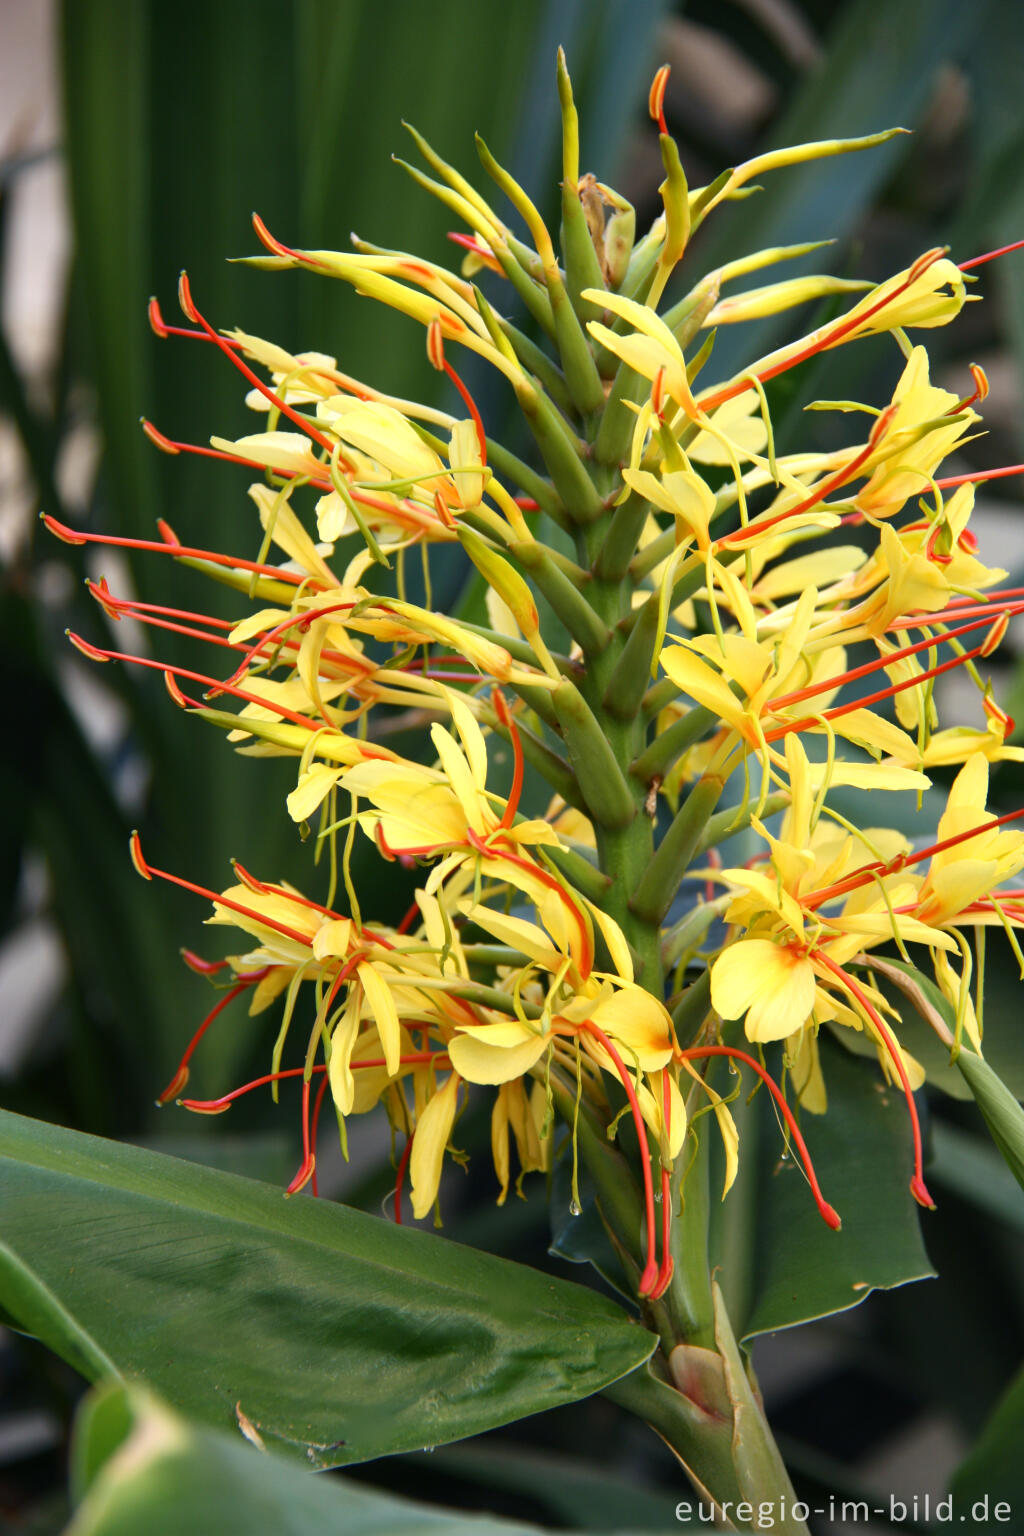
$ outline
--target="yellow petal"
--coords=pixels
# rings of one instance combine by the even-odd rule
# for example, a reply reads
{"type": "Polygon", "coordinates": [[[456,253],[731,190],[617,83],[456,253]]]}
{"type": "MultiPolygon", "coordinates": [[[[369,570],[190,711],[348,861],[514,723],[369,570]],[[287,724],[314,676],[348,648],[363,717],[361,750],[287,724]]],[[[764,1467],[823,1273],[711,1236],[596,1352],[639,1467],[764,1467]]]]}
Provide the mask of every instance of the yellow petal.
{"type": "Polygon", "coordinates": [[[454,1123],[460,1078],[453,1071],[442,1088],[431,1097],[417,1122],[410,1158],[410,1192],[414,1218],[421,1219],[428,1215],[437,1197],[445,1149],[454,1123]]]}
{"type": "Polygon", "coordinates": [[[806,1023],[814,1004],[815,980],[813,967],[807,956],[792,948],[761,939],[738,941],[727,948],[713,965],[711,985],[712,1004],[723,1018],[738,1018],[746,1014],[746,1033],[750,1040],[767,1041],[786,1038],[806,1023]]]}
{"type": "Polygon", "coordinates": [[[401,1049],[401,1030],[396,1006],[389,987],[379,978],[371,962],[361,962],[357,968],[357,973],[379,1034],[389,1074],[394,1075],[398,1072],[401,1049]]]}

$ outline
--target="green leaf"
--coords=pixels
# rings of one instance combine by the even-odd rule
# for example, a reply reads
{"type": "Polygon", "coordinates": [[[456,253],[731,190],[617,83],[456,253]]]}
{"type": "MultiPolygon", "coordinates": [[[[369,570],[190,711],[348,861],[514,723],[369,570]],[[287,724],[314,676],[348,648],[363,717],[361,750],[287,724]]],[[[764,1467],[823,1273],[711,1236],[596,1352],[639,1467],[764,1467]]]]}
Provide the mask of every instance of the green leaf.
{"type": "MultiPolygon", "coordinates": [[[[271,1531],[277,1536],[430,1536],[541,1536],[540,1528],[487,1515],[473,1516],[397,1498],[346,1480],[304,1472],[245,1443],[241,1437],[190,1425],[147,1392],[109,1384],[87,1399],[76,1423],[73,1451],[80,1503],[68,1536],[178,1536],[185,1530],[196,1536],[242,1536],[271,1531]]],[[[662,1526],[670,1516],[672,1501],[668,1494],[661,1500],[662,1526]]]]}
{"type": "Polygon", "coordinates": [[[646,1360],[656,1341],[611,1303],[590,1291],[436,1237],[330,1204],[284,1197],[276,1188],[6,1114],[0,1116],[4,1239],[10,1256],[0,1279],[0,1300],[19,1322],[94,1378],[112,1367],[125,1376],[141,1378],[192,1417],[216,1425],[231,1425],[236,1402],[267,1441],[322,1468],[449,1441],[591,1394],[646,1360]]]}
{"type": "MultiPolygon", "coordinates": [[[[986,1519],[992,1514],[997,1503],[1009,1503],[1011,1514],[1024,1508],[1024,1459],[1021,1455],[1021,1445],[1024,1438],[1024,1370],[1021,1369],[998,1404],[975,1445],[953,1477],[951,1491],[962,1520],[968,1508],[987,1499],[986,1519]]],[[[1010,1522],[1005,1522],[1006,1529],[1012,1528],[1010,1522]]]]}
{"type": "Polygon", "coordinates": [[[918,1208],[907,1188],[912,1168],[910,1132],[902,1094],[884,1085],[878,1068],[852,1058],[832,1041],[821,1038],[821,1059],[830,1102],[825,1116],[802,1115],[801,1124],[824,1195],[838,1209],[843,1225],[838,1233],[828,1228],[819,1215],[794,1155],[780,1163],[781,1135],[764,1093],[753,1102],[761,1114],[747,1116],[741,1128],[740,1179],[754,1182],[748,1193],[756,1212],[752,1251],[744,1255],[741,1231],[734,1245],[728,1240],[727,1209],[734,1198],[743,1198],[739,1182],[722,1209],[715,1262],[721,1265],[723,1281],[731,1281],[737,1264],[749,1271],[749,1302],[746,1314],[733,1317],[738,1335],[746,1339],[856,1306],[874,1289],[893,1287],[934,1275],[921,1239],[918,1208]]]}

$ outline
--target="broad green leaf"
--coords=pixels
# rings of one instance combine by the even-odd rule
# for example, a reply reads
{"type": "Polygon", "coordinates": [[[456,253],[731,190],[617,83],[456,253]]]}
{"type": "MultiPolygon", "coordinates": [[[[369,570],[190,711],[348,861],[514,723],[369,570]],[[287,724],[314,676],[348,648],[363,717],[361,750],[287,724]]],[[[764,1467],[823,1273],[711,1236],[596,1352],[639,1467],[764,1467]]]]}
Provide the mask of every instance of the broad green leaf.
{"type": "MultiPolygon", "coordinates": [[[[820,1218],[794,1154],[780,1162],[781,1134],[763,1093],[753,1104],[761,1113],[746,1116],[741,1127],[740,1178],[754,1181],[749,1191],[753,1225],[752,1247],[746,1253],[741,1242],[720,1241],[716,1257],[725,1283],[734,1280],[731,1270],[738,1265],[748,1269],[749,1311],[734,1318],[737,1334],[745,1339],[856,1306],[874,1289],[891,1287],[933,1276],[919,1228],[919,1209],[907,1189],[911,1171],[911,1137],[902,1094],[884,1085],[878,1068],[853,1058],[824,1037],[821,1042],[822,1067],[830,1101],[825,1116],[802,1115],[801,1124],[823,1192],[842,1216],[842,1230],[834,1233],[820,1218]]],[[[727,1218],[729,1201],[742,1192],[739,1184],[722,1209],[727,1218]]],[[[747,1234],[748,1223],[740,1222],[740,1239],[747,1234]]],[[[737,1228],[721,1226],[723,1236],[737,1228]]]]}
{"type": "Polygon", "coordinates": [[[269,1186],[5,1114],[0,1117],[4,1259],[0,1301],[18,1322],[94,1377],[110,1369],[143,1380],[186,1414],[216,1426],[231,1424],[237,1402],[265,1440],[322,1468],[446,1442],[594,1393],[647,1359],[656,1341],[610,1302],[585,1289],[420,1231],[401,1228],[336,1205],[285,1197],[269,1186]]]}
{"type": "Polygon", "coordinates": [[[1009,1520],[999,1519],[999,1526],[986,1524],[985,1529],[1012,1529],[1024,1506],[1024,1459],[1021,1455],[1021,1445],[1024,1438],[1024,1370],[1020,1370],[998,1404],[976,1443],[952,1479],[951,1489],[961,1521],[978,1503],[988,1500],[984,1518],[994,1518],[995,1504],[1002,1502],[1009,1504],[1009,1520]]]}
{"type": "MultiPolygon", "coordinates": [[[[178,1536],[185,1530],[196,1536],[250,1536],[256,1532],[273,1532],[275,1536],[471,1536],[541,1536],[540,1528],[485,1515],[474,1516],[404,1500],[343,1479],[304,1472],[245,1443],[241,1436],[192,1426],[146,1392],[108,1385],[88,1400],[76,1426],[74,1450],[81,1502],[66,1536],[178,1536]]],[[[664,1497],[663,1524],[672,1517],[672,1500],[664,1497]]]]}

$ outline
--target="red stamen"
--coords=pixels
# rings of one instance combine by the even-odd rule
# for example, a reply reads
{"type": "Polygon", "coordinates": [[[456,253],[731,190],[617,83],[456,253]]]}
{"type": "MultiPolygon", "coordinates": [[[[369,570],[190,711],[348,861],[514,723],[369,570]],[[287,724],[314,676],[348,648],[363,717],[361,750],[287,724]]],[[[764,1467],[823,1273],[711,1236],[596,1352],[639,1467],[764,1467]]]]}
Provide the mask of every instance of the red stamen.
{"type": "MultiPolygon", "coordinates": [[[[664,1294],[670,1284],[674,1271],[674,1262],[670,1250],[670,1237],[672,1213],[672,1200],[671,1177],[669,1169],[663,1165],[661,1169],[661,1242],[662,1257],[655,1286],[651,1293],[651,1300],[657,1300],[664,1294]]],[[[666,1142],[670,1140],[672,1113],[668,1068],[662,1071],[662,1105],[666,1142]]]]}
{"type": "Polygon", "coordinates": [[[251,919],[308,949],[310,944],[310,937],[262,913],[239,903],[228,897],[169,872],[157,868],[146,861],[142,853],[139,833],[133,830],[130,840],[130,850],[133,862],[138,873],[147,880],[157,877],[207,899],[213,903],[251,919]]]}
{"type": "Polygon", "coordinates": [[[943,478],[936,480],[935,484],[941,489],[953,488],[968,483],[978,483],[1013,476],[1024,473],[1024,464],[1018,464],[993,470],[972,472],[963,475],[943,478]]]}
{"type": "Polygon", "coordinates": [[[999,257],[1024,247],[1024,240],[1020,240],[996,249],[992,250],[969,260],[959,264],[959,270],[965,272],[999,257]]]}
{"type": "Polygon", "coordinates": [[[810,910],[871,882],[878,876],[885,877],[911,866],[984,833],[1024,817],[1024,807],[990,820],[963,832],[937,842],[909,855],[902,854],[887,862],[878,861],[861,869],[830,886],[802,897],[801,904],[810,910]]]}
{"type": "Polygon", "coordinates": [[[298,1171],[285,1192],[289,1196],[298,1192],[315,1176],[315,1155],[310,1142],[310,1087],[311,1079],[307,1077],[303,1082],[302,1092],[301,1113],[303,1148],[303,1160],[298,1171]]]}
{"type": "MultiPolygon", "coordinates": [[[[164,320],[158,300],[154,295],[148,300],[147,313],[150,325],[156,335],[162,339],[173,336],[199,340],[206,344],[210,339],[203,331],[190,328],[171,325],[164,320]]],[[[243,343],[230,338],[222,338],[227,346],[240,347],[243,343]]]]}
{"type": "Polygon", "coordinates": [[[819,717],[807,716],[795,721],[790,721],[765,733],[765,740],[771,743],[795,731],[810,731],[822,719],[831,721],[862,708],[867,708],[962,665],[982,655],[985,647],[979,646],[973,649],[917,674],[867,696],[851,700],[846,703],[827,710],[819,717]]]}
{"type": "Polygon", "coordinates": [[[329,1075],[323,1072],[314,1105],[312,1120],[311,1141],[314,1152],[314,1163],[312,1175],[312,1193],[315,1198],[319,1195],[315,1156],[315,1149],[317,1145],[320,1115],[326,1090],[329,1084],[329,1075]]]}
{"type": "Polygon", "coordinates": [[[287,584],[298,585],[317,580],[279,567],[262,564],[231,555],[226,555],[196,547],[172,544],[165,540],[146,540],[128,537],[78,532],[59,523],[47,514],[43,514],[43,520],[49,531],[64,542],[71,544],[94,543],[117,548],[121,547],[172,554],[176,558],[192,558],[268,576],[287,584]]]}
{"type": "Polygon", "coordinates": [[[650,1297],[659,1279],[660,1271],[656,1259],[655,1219],[653,1188],[649,1150],[646,1131],[633,1083],[618,1051],[604,1031],[592,1020],[584,1020],[579,1027],[593,1035],[600,1043],[611,1059],[627,1096],[639,1143],[644,1193],[644,1202],[647,1239],[647,1260],[638,1284],[638,1296],[650,1297]]]}
{"type": "MultiPolygon", "coordinates": [[[[763,384],[821,352],[832,348],[848,335],[864,326],[875,314],[889,306],[913,285],[931,266],[945,255],[945,248],[935,248],[923,254],[908,270],[907,276],[897,288],[880,298],[865,310],[814,336],[803,350],[768,367],[754,375],[763,384]]],[[[750,372],[701,400],[701,409],[706,413],[750,388],[750,372]]]]}
{"type": "Polygon", "coordinates": [[[232,988],[208,1013],[194,1034],[181,1058],[175,1075],[156,1101],[158,1105],[163,1105],[176,1098],[189,1080],[189,1062],[198,1044],[214,1021],[234,999],[268,973],[270,967],[265,967],[260,971],[251,974],[232,988]]]}
{"type": "Polygon", "coordinates": [[[204,976],[209,976],[217,973],[229,965],[229,961],[225,960],[213,961],[207,960],[189,949],[184,948],[179,952],[188,968],[197,974],[204,976]]]}
{"type": "Polygon", "coordinates": [[[505,830],[511,827],[518,809],[524,778],[524,764],[520,734],[512,713],[499,689],[492,689],[492,701],[499,720],[509,733],[513,751],[514,761],[513,779],[506,807],[499,823],[499,828],[505,830]]]}
{"type": "Polygon", "coordinates": [[[408,1135],[397,1169],[394,1192],[394,1221],[397,1226],[402,1224],[401,1204],[404,1181],[411,1154],[415,1130],[408,1135]]]}
{"type": "MultiPolygon", "coordinates": [[[[922,651],[955,639],[991,623],[991,614],[986,614],[972,622],[911,644],[888,653],[882,653],[871,661],[804,688],[771,699],[766,707],[767,711],[774,712],[872,674],[922,651]]],[[[988,639],[981,652],[987,655],[988,639]]],[[[1001,615],[999,623],[1005,618],[1008,624],[1008,615],[1001,615]]]]}
{"type": "Polygon", "coordinates": [[[814,507],[833,491],[854,477],[859,469],[877,448],[879,441],[898,410],[898,405],[893,403],[876,420],[866,445],[844,466],[829,477],[806,498],[794,507],[770,517],[756,519],[745,527],[739,528],[715,541],[713,548],[716,553],[720,549],[759,535],[779,523],[800,515],[814,507]]]}
{"type": "Polygon", "coordinates": [[[740,1060],[752,1069],[765,1084],[782,1113],[789,1135],[798,1151],[817,1207],[823,1219],[834,1231],[841,1228],[841,1219],[836,1211],[823,1197],[809,1152],[799,1127],[782,1091],[762,1066],[753,1056],[739,1049],[723,1046],[705,1046],[686,1049],[678,1053],[681,1059],[696,1059],[709,1056],[724,1056],[740,1060]]]}
{"type": "Polygon", "coordinates": [[[813,956],[835,975],[842,985],[856,1000],[880,1036],[900,1079],[911,1123],[914,1154],[914,1173],[910,1183],[910,1190],[915,1200],[926,1208],[934,1210],[935,1206],[924,1182],[921,1130],[913,1095],[899,1049],[891,1032],[854,978],[821,950],[814,950],[813,956]]]}
{"type": "MultiPolygon", "coordinates": [[[[68,638],[74,646],[91,659],[99,661],[118,660],[182,677],[203,684],[212,696],[227,693],[263,708],[269,707],[266,699],[231,684],[182,667],[171,666],[164,662],[132,654],[103,649],[93,646],[71,631],[67,631],[68,638]]],[[[276,704],[273,711],[281,718],[303,726],[308,730],[317,731],[321,729],[313,720],[280,704],[276,704]]],[[[245,722],[240,716],[240,728],[245,729],[245,722]]]]}
{"type": "Polygon", "coordinates": [[[333,454],[336,444],[311,423],[308,417],[297,411],[265,384],[232,347],[206,320],[194,303],[187,274],[183,270],[179,279],[179,297],[182,308],[187,317],[202,327],[211,340],[229,359],[239,372],[275,407],[329,454],[333,454]]]}
{"type": "Polygon", "coordinates": [[[323,270],[328,270],[324,263],[318,262],[308,254],[285,245],[272,235],[265,223],[257,213],[253,212],[251,216],[252,225],[261,243],[274,254],[287,257],[301,264],[323,270]]]}

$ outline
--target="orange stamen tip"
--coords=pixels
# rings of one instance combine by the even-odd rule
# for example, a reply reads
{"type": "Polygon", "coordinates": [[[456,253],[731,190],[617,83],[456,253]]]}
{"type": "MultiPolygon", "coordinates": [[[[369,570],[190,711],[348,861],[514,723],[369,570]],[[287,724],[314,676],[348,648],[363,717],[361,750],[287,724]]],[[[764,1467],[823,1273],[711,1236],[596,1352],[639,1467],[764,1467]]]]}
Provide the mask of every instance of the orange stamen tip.
{"type": "Polygon", "coordinates": [[[507,702],[499,689],[494,688],[491,695],[494,708],[500,722],[506,727],[511,726],[511,714],[507,702]]]}
{"type": "Polygon", "coordinates": [[[101,662],[107,662],[110,658],[105,652],[91,644],[74,632],[69,629],[64,632],[68,640],[78,651],[92,661],[101,662]]]}
{"type": "Polygon", "coordinates": [[[924,1208],[932,1210],[936,1209],[936,1205],[925,1185],[921,1175],[915,1174],[910,1183],[910,1191],[916,1202],[924,1208]]]}
{"type": "Polygon", "coordinates": [[[141,840],[138,831],[132,831],[130,838],[130,855],[134,866],[138,874],[146,880],[152,880],[153,877],[149,867],[144,858],[141,847],[141,840]]]}
{"type": "Polygon", "coordinates": [[[651,406],[654,413],[660,418],[664,404],[665,392],[664,388],[665,368],[661,367],[657,372],[651,389],[651,406]]]}
{"type": "Polygon", "coordinates": [[[842,1225],[841,1218],[836,1210],[827,1202],[823,1202],[820,1208],[821,1215],[828,1226],[833,1230],[837,1231],[841,1230],[842,1225]]]}
{"type": "Polygon", "coordinates": [[[997,649],[1002,642],[1009,626],[1010,614],[1004,611],[995,622],[989,631],[981,646],[981,656],[988,657],[997,649]]]}
{"type": "Polygon", "coordinates": [[[650,117],[659,124],[660,131],[664,134],[668,134],[664,114],[664,100],[667,84],[671,71],[671,66],[667,64],[661,66],[656,72],[650,89],[648,106],[650,117]]]}
{"type": "Polygon", "coordinates": [[[979,365],[971,362],[969,369],[976,387],[976,400],[981,401],[987,398],[990,391],[989,381],[984,369],[979,365]]]}
{"type": "Polygon", "coordinates": [[[217,973],[225,967],[226,961],[213,961],[207,960],[187,948],[182,948],[180,952],[182,958],[187,967],[198,975],[209,976],[217,973]]]}
{"type": "Polygon", "coordinates": [[[99,604],[108,618],[119,623],[123,615],[121,609],[112,597],[106,578],[102,576],[98,582],[87,580],[86,585],[90,594],[99,604]]]}
{"type": "Polygon", "coordinates": [[[146,436],[160,451],[174,455],[180,454],[180,449],[145,417],[140,417],[140,423],[146,436]]]}
{"type": "Polygon", "coordinates": [[[56,537],[67,544],[80,546],[86,543],[87,539],[56,519],[48,513],[41,512],[40,517],[47,530],[56,537]]]}
{"type": "Polygon", "coordinates": [[[253,212],[251,217],[254,230],[262,244],[273,253],[282,256],[292,256],[293,252],[274,237],[262,219],[257,213],[253,212]]]}
{"type": "Polygon", "coordinates": [[[314,1175],[316,1163],[315,1156],[311,1151],[304,1160],[298,1171],[286,1190],[286,1196],[290,1196],[301,1191],[314,1175]]]}
{"type": "Polygon", "coordinates": [[[201,318],[192,298],[190,282],[186,271],[182,270],[179,276],[178,287],[178,294],[179,304],[185,317],[197,324],[201,323],[201,318]]]}
{"type": "Polygon", "coordinates": [[[908,270],[908,284],[915,281],[920,277],[937,261],[946,255],[948,247],[935,247],[923,253],[911,266],[908,270]]]}
{"type": "Polygon", "coordinates": [[[434,507],[439,519],[444,526],[450,529],[455,529],[455,522],[449,507],[441,490],[436,490],[434,494],[434,507]]]}
{"type": "Polygon", "coordinates": [[[655,1299],[654,1293],[659,1280],[659,1267],[652,1256],[648,1261],[640,1278],[638,1286],[638,1296],[655,1299]]]}
{"type": "Polygon", "coordinates": [[[163,675],[166,688],[171,698],[180,708],[187,709],[193,706],[191,702],[180,688],[171,670],[165,670],[163,675]]]}
{"type": "Polygon", "coordinates": [[[440,319],[434,318],[427,327],[427,356],[432,367],[438,371],[444,371],[445,365],[443,334],[440,319]]]}
{"type": "Polygon", "coordinates": [[[147,312],[150,327],[159,338],[164,339],[169,335],[169,330],[163,318],[158,299],[152,295],[148,301],[147,312]]]}
{"type": "MultiPolygon", "coordinates": [[[[163,541],[170,546],[180,546],[180,540],[171,526],[164,518],[157,518],[157,528],[163,541]]],[[[174,449],[175,453],[179,450],[174,449]]]]}
{"type": "Polygon", "coordinates": [[[242,884],[255,893],[260,894],[267,894],[268,888],[266,884],[260,881],[237,860],[231,860],[233,870],[242,884]]]}
{"type": "Polygon", "coordinates": [[[161,1107],[178,1098],[181,1091],[187,1085],[190,1073],[187,1065],[182,1065],[178,1070],[168,1085],[159,1096],[156,1101],[157,1106],[161,1107]]]}
{"type": "Polygon", "coordinates": [[[649,1300],[655,1301],[665,1294],[672,1280],[674,1273],[674,1260],[669,1256],[667,1265],[663,1264],[655,1289],[651,1291],[649,1300]]]}
{"type": "Polygon", "coordinates": [[[215,1100],[211,1101],[205,1101],[186,1099],[180,1099],[176,1101],[178,1106],[186,1109],[191,1112],[209,1115],[219,1115],[227,1112],[231,1108],[230,1104],[215,1100]]]}

